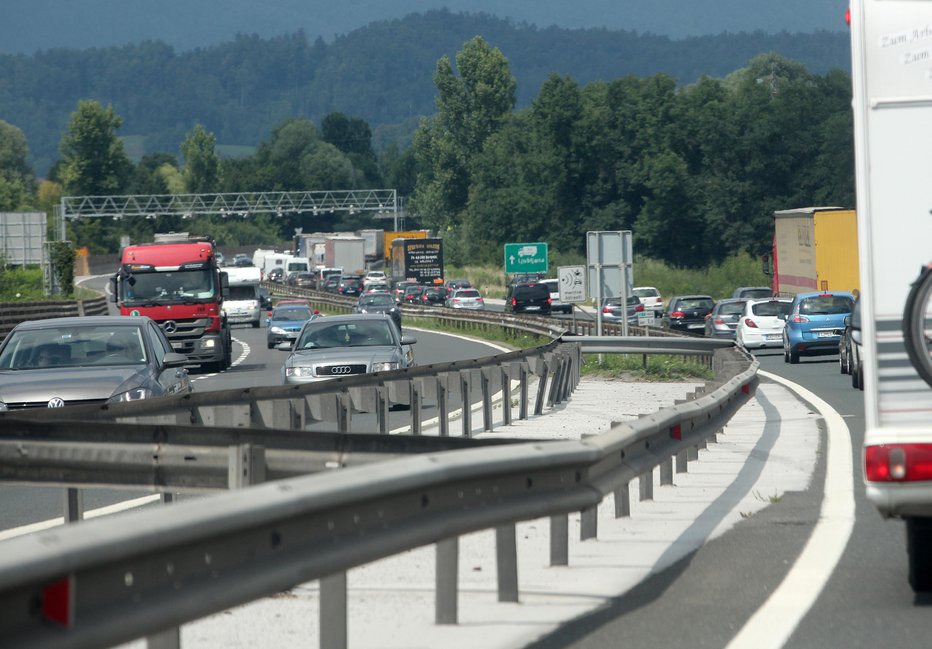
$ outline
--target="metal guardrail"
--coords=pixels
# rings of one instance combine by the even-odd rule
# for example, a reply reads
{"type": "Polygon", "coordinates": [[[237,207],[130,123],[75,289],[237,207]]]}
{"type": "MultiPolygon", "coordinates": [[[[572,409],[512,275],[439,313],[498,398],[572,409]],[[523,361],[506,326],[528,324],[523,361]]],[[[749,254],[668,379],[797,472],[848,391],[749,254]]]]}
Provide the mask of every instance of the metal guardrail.
{"type": "Polygon", "coordinates": [[[88,315],[106,315],[108,311],[108,305],[105,297],[83,300],[0,303],[0,341],[2,341],[15,326],[23,321],[61,317],[88,315]]]}
{"type": "Polygon", "coordinates": [[[346,569],[428,543],[437,543],[437,622],[456,623],[457,535],[491,527],[496,529],[500,600],[518,601],[516,521],[551,516],[551,562],[558,566],[568,563],[568,513],[581,510],[583,539],[597,536],[596,506],[603,496],[612,492],[624,508],[629,480],[644,479],[657,468],[672,481],[673,463],[684,468],[692,450],[719,431],[755,389],[757,363],[735,347],[717,351],[719,374],[706,395],[635,421],[613,426],[608,433],[579,441],[517,443],[426,454],[276,482],[236,492],[69,526],[3,542],[0,569],[0,647],[106,647],[143,635],[159,634],[160,641],[178,642],[177,625],[316,579],[321,579],[321,647],[346,646],[346,569]]]}

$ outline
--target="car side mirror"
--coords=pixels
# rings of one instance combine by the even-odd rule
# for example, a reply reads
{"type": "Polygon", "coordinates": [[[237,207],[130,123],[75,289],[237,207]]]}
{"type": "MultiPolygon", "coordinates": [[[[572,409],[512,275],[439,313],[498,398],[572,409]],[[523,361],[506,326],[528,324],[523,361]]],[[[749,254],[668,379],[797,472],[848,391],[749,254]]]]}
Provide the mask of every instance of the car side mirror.
{"type": "Polygon", "coordinates": [[[851,317],[852,316],[849,315],[845,316],[844,321],[845,327],[850,326],[851,322],[851,317]]]}
{"type": "Polygon", "coordinates": [[[162,362],[164,367],[168,368],[185,366],[189,362],[186,355],[175,352],[167,352],[164,356],[162,362]]]}
{"type": "Polygon", "coordinates": [[[418,341],[415,337],[408,335],[402,335],[401,340],[401,345],[410,345],[414,344],[418,341]]]}
{"type": "Polygon", "coordinates": [[[293,348],[293,344],[289,341],[285,341],[277,344],[275,349],[282,351],[286,351],[290,352],[293,348]]]}

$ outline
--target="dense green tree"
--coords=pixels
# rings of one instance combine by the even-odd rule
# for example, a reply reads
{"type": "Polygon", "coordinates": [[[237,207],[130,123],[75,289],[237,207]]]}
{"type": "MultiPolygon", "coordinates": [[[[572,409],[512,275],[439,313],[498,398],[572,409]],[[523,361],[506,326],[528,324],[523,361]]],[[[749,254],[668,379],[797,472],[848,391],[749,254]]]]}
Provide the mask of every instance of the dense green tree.
{"type": "Polygon", "coordinates": [[[341,151],[348,154],[358,154],[366,156],[374,156],[372,149],[372,132],[365,120],[358,118],[349,118],[341,112],[334,112],[325,116],[321,122],[321,138],[336,147],[341,151]]]}
{"type": "Polygon", "coordinates": [[[26,137],[20,129],[0,119],[0,176],[8,181],[20,181],[25,185],[30,185],[34,180],[33,172],[28,162],[28,149],[26,137]]]}
{"type": "Polygon", "coordinates": [[[175,157],[167,153],[147,154],[136,164],[127,189],[128,193],[140,195],[161,195],[175,193],[169,185],[166,169],[171,168],[177,172],[177,161],[175,157]]]}
{"type": "Polygon", "coordinates": [[[415,139],[415,153],[425,173],[419,178],[415,198],[418,209],[425,222],[438,229],[457,226],[468,198],[471,168],[474,158],[480,153],[487,138],[499,129],[514,108],[516,82],[509,70],[507,60],[499,49],[492,47],[479,36],[466,43],[456,56],[457,76],[448,57],[442,57],[435,66],[434,81],[438,89],[437,102],[438,112],[434,119],[421,125],[415,139]]]}
{"type": "Polygon", "coordinates": [[[62,138],[60,149],[62,160],[60,175],[66,195],[108,195],[121,193],[127,185],[132,166],[124,151],[123,143],[116,133],[122,124],[122,120],[109,105],[105,110],[97,101],[82,100],[71,117],[67,131],[62,138]]]}
{"type": "Polygon", "coordinates": [[[220,159],[215,149],[216,138],[213,134],[206,131],[201,124],[197,124],[189,133],[181,145],[181,151],[184,161],[182,173],[184,180],[185,188],[188,193],[212,193],[218,191],[220,184],[220,159]]]}

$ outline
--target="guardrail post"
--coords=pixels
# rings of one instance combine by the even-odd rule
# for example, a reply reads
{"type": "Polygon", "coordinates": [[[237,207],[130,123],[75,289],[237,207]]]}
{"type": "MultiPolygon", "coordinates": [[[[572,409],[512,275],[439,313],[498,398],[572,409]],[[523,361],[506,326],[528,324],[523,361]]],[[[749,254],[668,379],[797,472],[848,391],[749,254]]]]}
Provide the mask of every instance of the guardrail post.
{"type": "Polygon", "coordinates": [[[639,476],[639,501],[653,500],[653,476],[652,470],[639,476]]]}
{"type": "Polygon", "coordinates": [[[69,487],[64,489],[64,519],[65,523],[70,523],[77,522],[83,519],[84,513],[83,496],[83,492],[77,488],[69,487]]]}
{"type": "Polygon", "coordinates": [[[503,426],[510,426],[512,421],[511,404],[511,389],[510,368],[506,368],[503,364],[500,368],[501,372],[502,412],[502,420],[503,426]]]}
{"type": "Polygon", "coordinates": [[[421,404],[421,390],[417,379],[411,379],[409,383],[411,426],[411,435],[422,435],[422,428],[420,408],[421,404]]]}
{"type": "Polygon", "coordinates": [[[436,624],[457,624],[458,620],[458,537],[440,540],[436,545],[436,601],[435,620],[436,624]]]}
{"type": "Polygon", "coordinates": [[[692,447],[679,451],[676,455],[676,473],[688,473],[689,452],[696,447],[692,447]]]}
{"type": "Polygon", "coordinates": [[[561,514],[550,517],[550,566],[564,566],[568,565],[568,547],[569,525],[567,514],[561,514]]]}
{"type": "Polygon", "coordinates": [[[597,538],[598,528],[598,516],[597,505],[580,511],[580,540],[583,541],[590,539],[597,538]]]}
{"type": "Polygon", "coordinates": [[[541,415],[543,412],[544,400],[549,372],[549,362],[545,359],[540,359],[542,370],[536,372],[539,378],[536,399],[534,409],[534,415],[541,415]]]}
{"type": "Polygon", "coordinates": [[[449,437],[449,409],[447,383],[448,375],[438,375],[436,379],[436,384],[438,411],[439,436],[444,437],[449,437]]]}
{"type": "Polygon", "coordinates": [[[388,434],[390,425],[389,416],[389,405],[388,390],[384,383],[380,383],[376,388],[376,414],[379,434],[388,434]]]}
{"type": "Polygon", "coordinates": [[[229,447],[228,484],[228,489],[236,489],[258,484],[265,482],[265,447],[249,444],[243,444],[229,447]]]}
{"type": "Polygon", "coordinates": [[[336,395],[337,423],[337,430],[341,433],[349,433],[351,428],[352,404],[349,393],[345,389],[336,395]]]}
{"type": "Polygon", "coordinates": [[[549,388],[548,395],[547,404],[550,408],[561,401],[560,392],[564,367],[564,360],[561,355],[555,355],[553,361],[553,374],[549,388]]]}
{"type": "Polygon", "coordinates": [[[614,490],[615,518],[628,517],[630,516],[630,487],[628,482],[626,482],[614,490]]]}
{"type": "Polygon", "coordinates": [[[347,582],[347,574],[345,571],[320,579],[320,600],[319,617],[320,649],[346,649],[348,643],[347,582]]]}
{"type": "Polygon", "coordinates": [[[660,463],[660,485],[673,485],[673,472],[674,470],[672,457],[668,457],[660,463]]]}
{"type": "Polygon", "coordinates": [[[516,529],[514,524],[501,526],[496,528],[496,548],[498,591],[498,602],[519,602],[516,529]]]}
{"type": "Polygon", "coordinates": [[[492,414],[492,406],[490,372],[490,368],[480,368],[480,382],[483,406],[483,430],[490,432],[493,430],[492,414]]]}
{"type": "Polygon", "coordinates": [[[519,420],[524,420],[528,419],[528,402],[529,398],[528,377],[528,368],[523,362],[519,368],[519,384],[520,388],[519,405],[519,420]]]}
{"type": "Polygon", "coordinates": [[[460,381],[462,424],[462,435],[465,437],[470,437],[472,433],[471,420],[471,402],[470,385],[471,379],[469,370],[461,370],[459,373],[460,381]]]}

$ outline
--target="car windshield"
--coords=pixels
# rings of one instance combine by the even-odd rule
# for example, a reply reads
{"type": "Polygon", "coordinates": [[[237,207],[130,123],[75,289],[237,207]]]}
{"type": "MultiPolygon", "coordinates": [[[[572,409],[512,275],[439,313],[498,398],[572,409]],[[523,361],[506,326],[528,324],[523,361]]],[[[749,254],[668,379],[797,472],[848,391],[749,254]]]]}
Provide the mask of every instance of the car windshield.
{"type": "Polygon", "coordinates": [[[640,298],[655,297],[659,296],[658,290],[654,288],[637,288],[632,291],[634,295],[640,298]]]}
{"type": "Polygon", "coordinates": [[[848,296],[824,295],[820,295],[812,297],[805,298],[800,301],[799,310],[799,314],[818,315],[828,315],[850,313],[854,302],[848,296]]]}
{"type": "Polygon", "coordinates": [[[102,326],[71,326],[59,328],[25,329],[12,332],[0,353],[0,370],[24,370],[53,367],[59,368],[92,365],[121,365],[145,363],[147,358],[140,328],[125,326],[115,327],[111,325],[102,326]]]}
{"type": "Polygon", "coordinates": [[[232,301],[241,300],[253,300],[257,299],[257,287],[254,285],[242,285],[238,286],[229,286],[229,295],[228,299],[232,301]]]}
{"type": "Polygon", "coordinates": [[[362,298],[359,302],[360,306],[394,306],[395,304],[394,300],[388,295],[369,295],[362,298]]]}
{"type": "Polygon", "coordinates": [[[295,348],[299,350],[308,350],[339,347],[380,346],[397,344],[395,338],[392,327],[388,320],[378,320],[369,321],[340,322],[336,323],[321,321],[317,326],[310,326],[306,325],[295,348]]]}
{"type": "Polygon", "coordinates": [[[740,315],[744,310],[745,302],[730,302],[719,305],[718,314],[720,315],[740,315]]]}
{"type": "Polygon", "coordinates": [[[759,288],[757,289],[745,289],[741,291],[740,297],[750,298],[753,299],[766,298],[771,296],[772,292],[769,288],[759,288]]]}
{"type": "Polygon", "coordinates": [[[457,290],[453,297],[460,298],[476,298],[480,296],[478,290],[470,289],[465,289],[461,290],[457,290]]]}
{"type": "Polygon", "coordinates": [[[789,313],[791,305],[791,302],[772,301],[770,302],[764,302],[753,304],[751,308],[753,315],[758,316],[767,316],[778,317],[789,313]]]}
{"type": "Polygon", "coordinates": [[[712,309],[714,305],[712,299],[692,298],[680,300],[676,305],[676,310],[693,310],[712,309]]]}
{"type": "Polygon", "coordinates": [[[135,304],[149,302],[163,303],[180,301],[213,299],[215,292],[213,274],[209,268],[166,272],[140,272],[129,274],[120,284],[123,302],[127,304],[135,304]]]}
{"type": "Polygon", "coordinates": [[[272,320],[284,320],[297,321],[306,320],[310,318],[312,314],[310,308],[291,307],[287,308],[278,308],[273,311],[272,320]]]}

